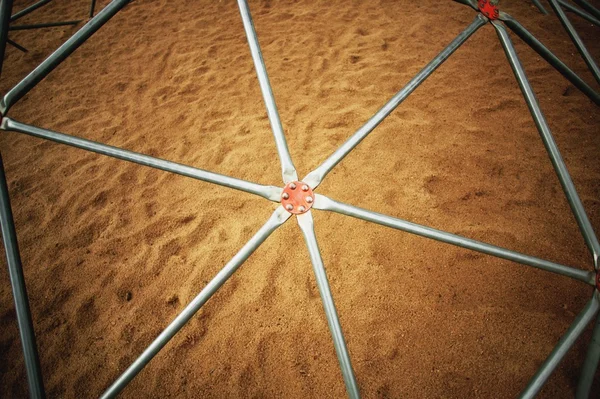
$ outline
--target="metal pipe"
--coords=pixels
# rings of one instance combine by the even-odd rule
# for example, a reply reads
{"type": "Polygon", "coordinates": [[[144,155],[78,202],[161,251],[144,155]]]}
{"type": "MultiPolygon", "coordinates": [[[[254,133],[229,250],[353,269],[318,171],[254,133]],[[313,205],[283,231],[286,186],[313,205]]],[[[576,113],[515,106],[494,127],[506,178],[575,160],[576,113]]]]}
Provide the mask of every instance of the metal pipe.
{"type": "Polygon", "coordinates": [[[264,102],[265,104],[281,165],[284,183],[298,180],[297,172],[291,158],[283,130],[281,122],[268,76],[260,47],[248,5],[246,0],[238,0],[238,5],[240,12],[255,68],[264,102]]]}
{"type": "Polygon", "coordinates": [[[548,15],[548,12],[543,6],[539,0],[531,0],[533,4],[537,7],[542,14],[547,15],[548,15]]]}
{"type": "Polygon", "coordinates": [[[0,76],[1,76],[6,46],[8,39],[8,34],[10,22],[10,17],[12,10],[13,0],[0,0],[0,76]]]}
{"type": "Polygon", "coordinates": [[[6,178],[1,155],[0,156],[0,220],[2,235],[9,272],[18,325],[23,351],[30,396],[32,398],[45,398],[43,381],[29,303],[16,234],[12,213],[6,178]]]}
{"type": "Polygon", "coordinates": [[[131,0],[113,0],[99,13],[82,27],[72,36],[14,87],[0,100],[0,113],[5,116],[7,111],[21,98],[33,88],[38,83],[42,80],[102,26],[123,7],[131,0]]]}
{"type": "Polygon", "coordinates": [[[600,84],[600,70],[589,52],[565,13],[556,0],[548,0],[561,23],[569,35],[574,44],[581,55],[592,74],[598,83],[600,84]]]}
{"type": "Polygon", "coordinates": [[[11,16],[10,21],[13,22],[26,15],[43,6],[53,0],[41,0],[17,12],[13,15],[11,16]]]}
{"type": "Polygon", "coordinates": [[[91,0],[90,10],[89,14],[89,18],[93,18],[95,10],[95,8],[96,0],[91,0]]]}
{"type": "Polygon", "coordinates": [[[600,94],[593,89],[545,46],[534,36],[521,25],[518,21],[508,14],[500,11],[500,19],[516,34],[527,44],[575,86],[591,99],[595,104],[600,106],[600,94]]]}
{"type": "Polygon", "coordinates": [[[596,18],[600,19],[600,10],[592,5],[592,4],[585,0],[575,0],[573,1],[589,13],[596,17],[596,18]]]}
{"type": "Polygon", "coordinates": [[[314,229],[314,222],[312,216],[311,211],[297,216],[298,223],[303,234],[309,253],[327,320],[342,373],[348,396],[353,399],[358,399],[360,396],[358,387],[337,312],[318,245],[314,229]]]}
{"type": "Polygon", "coordinates": [[[595,294],[579,314],[547,358],[530,381],[525,389],[520,395],[520,399],[532,399],[537,395],[550,376],[559,364],[563,358],[582,333],[598,311],[599,304],[595,294]]]}
{"type": "Polygon", "coordinates": [[[267,186],[211,172],[201,169],[150,156],[104,144],[24,124],[5,117],[2,121],[0,129],[17,132],[86,150],[119,159],[155,168],[215,184],[254,194],[275,202],[279,202],[282,189],[274,186],[267,186]]]}
{"type": "Polygon", "coordinates": [[[577,15],[596,25],[596,26],[600,26],[600,21],[590,14],[582,10],[563,0],[557,0],[560,5],[565,9],[568,11],[572,12],[577,15]]]}
{"type": "Polygon", "coordinates": [[[533,91],[518,57],[515,49],[506,30],[502,24],[496,21],[492,21],[510,64],[541,137],[566,196],[573,213],[586,243],[593,257],[594,266],[598,268],[598,259],[600,252],[600,245],[590,222],[565,164],[533,91]]]}
{"type": "Polygon", "coordinates": [[[595,285],[595,273],[582,270],[548,261],[482,242],[414,223],[401,219],[367,210],[333,200],[320,194],[316,194],[313,208],[335,212],[417,235],[479,252],[548,271],[575,279],[591,285],[595,285]]]}
{"type": "Polygon", "coordinates": [[[15,42],[10,39],[7,39],[7,44],[9,44],[13,46],[19,50],[23,52],[28,52],[28,50],[24,47],[15,42]]]}
{"type": "Polygon", "coordinates": [[[473,22],[462,32],[443,50],[430,62],[403,88],[395,95],[371,118],[344,143],[320,165],[302,180],[313,189],[317,187],[328,173],[370,133],[406,98],[426,79],[457,49],[476,31],[489,20],[481,14],[478,13],[473,22]]]}
{"type": "Polygon", "coordinates": [[[82,21],[80,20],[72,20],[74,21],[69,21],[51,22],[34,24],[18,25],[13,25],[9,27],[9,31],[28,30],[44,28],[55,27],[71,25],[76,25],[82,21]]]}
{"type": "MultiPolygon", "coordinates": [[[[588,399],[596,371],[597,370],[600,357],[600,317],[597,317],[585,360],[582,367],[576,392],[575,399],[588,399]]],[[[599,295],[597,290],[595,295],[599,295]]]]}
{"type": "Polygon", "coordinates": [[[115,398],[128,384],[199,310],[212,296],[268,237],[272,233],[292,215],[279,206],[264,225],[257,232],[224,267],[202,290],[169,325],[144,351],[118,379],[102,394],[101,399],[115,398]]]}
{"type": "Polygon", "coordinates": [[[469,6],[474,9],[474,10],[479,12],[477,4],[477,2],[473,0],[453,0],[453,1],[469,6]]]}

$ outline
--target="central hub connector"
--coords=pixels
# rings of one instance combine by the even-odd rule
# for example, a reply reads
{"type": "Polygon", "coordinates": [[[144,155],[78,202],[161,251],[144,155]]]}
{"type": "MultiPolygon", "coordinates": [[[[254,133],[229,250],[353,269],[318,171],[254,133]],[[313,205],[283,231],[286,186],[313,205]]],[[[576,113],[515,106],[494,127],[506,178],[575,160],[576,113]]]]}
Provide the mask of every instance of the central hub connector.
{"type": "Polygon", "coordinates": [[[300,181],[295,181],[287,184],[284,188],[281,197],[281,204],[287,211],[293,214],[302,214],[306,212],[311,208],[315,198],[312,189],[306,184],[300,181]]]}
{"type": "Polygon", "coordinates": [[[478,7],[480,12],[488,18],[492,20],[496,20],[499,16],[499,11],[498,6],[499,0],[478,0],[478,7]]]}

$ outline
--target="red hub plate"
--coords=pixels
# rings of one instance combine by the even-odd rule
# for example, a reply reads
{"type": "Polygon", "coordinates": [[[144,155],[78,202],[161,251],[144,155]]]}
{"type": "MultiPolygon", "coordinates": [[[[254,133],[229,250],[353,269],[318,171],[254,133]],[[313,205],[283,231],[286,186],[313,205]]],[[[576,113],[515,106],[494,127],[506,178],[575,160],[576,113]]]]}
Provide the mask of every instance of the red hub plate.
{"type": "Polygon", "coordinates": [[[499,11],[498,7],[494,4],[492,4],[491,0],[478,0],[478,7],[481,13],[485,15],[488,19],[494,20],[498,18],[499,16],[499,11]]]}
{"type": "Polygon", "coordinates": [[[300,181],[289,182],[284,188],[281,197],[281,203],[287,211],[293,214],[302,214],[306,212],[311,208],[314,201],[314,195],[312,189],[306,184],[300,181]]]}

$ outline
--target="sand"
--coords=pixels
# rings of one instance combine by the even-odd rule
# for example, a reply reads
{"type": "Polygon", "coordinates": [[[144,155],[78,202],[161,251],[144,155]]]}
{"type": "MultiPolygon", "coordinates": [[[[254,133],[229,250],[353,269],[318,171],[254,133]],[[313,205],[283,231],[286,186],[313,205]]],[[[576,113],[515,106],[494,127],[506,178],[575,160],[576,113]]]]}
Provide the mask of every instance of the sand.
{"type": "MultiPolygon", "coordinates": [[[[277,204],[248,194],[6,131],[0,137],[48,397],[98,397],[264,223],[277,204]]],[[[480,398],[516,397],[593,293],[590,287],[574,280],[336,214],[314,210],[316,232],[363,397],[480,398]]],[[[484,26],[330,174],[316,192],[341,201],[590,271],[591,260],[492,26],[484,26]]],[[[129,5],[9,111],[16,120],[264,184],[282,185],[277,155],[235,1],[136,0],[129,5]]],[[[250,1],[251,9],[294,162],[301,177],[316,167],[474,19],[474,11],[453,1],[250,1]]],[[[260,247],[230,280],[122,393],[125,398],[345,397],[345,391],[304,241],[292,218],[260,247]]],[[[599,108],[513,35],[516,47],[595,228],[600,232],[599,108]]],[[[0,397],[26,397],[25,374],[5,260],[0,266],[0,397]]],[[[10,37],[31,50],[25,55],[8,46],[0,90],[3,94],[77,30],[71,27],[11,33],[10,37]]],[[[516,17],[590,84],[599,89],[555,16],[542,16],[528,1],[504,0],[502,8],[516,17]]],[[[591,331],[589,327],[553,375],[539,397],[572,398],[591,331]]],[[[25,23],[86,17],[89,1],[56,1],[21,20],[25,23]]],[[[571,17],[591,52],[600,60],[599,28],[571,17]]],[[[597,373],[593,395],[600,395],[600,377],[597,373]]],[[[30,3],[15,0],[15,10],[30,3]]]]}

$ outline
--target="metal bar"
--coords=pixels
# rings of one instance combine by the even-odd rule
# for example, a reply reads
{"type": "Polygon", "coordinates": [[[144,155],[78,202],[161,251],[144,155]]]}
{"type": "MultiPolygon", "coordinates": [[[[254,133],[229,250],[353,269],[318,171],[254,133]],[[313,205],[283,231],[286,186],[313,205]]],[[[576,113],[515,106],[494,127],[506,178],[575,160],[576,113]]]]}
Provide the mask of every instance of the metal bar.
{"type": "Polygon", "coordinates": [[[597,312],[600,307],[595,294],[579,314],[574,321],[536,373],[520,396],[521,399],[530,399],[535,397],[539,392],[550,376],[559,364],[565,355],[576,341],[597,312]]]}
{"type": "Polygon", "coordinates": [[[469,6],[474,9],[474,10],[479,11],[477,4],[477,2],[473,0],[453,0],[456,2],[469,6]]]}
{"type": "Polygon", "coordinates": [[[17,12],[13,15],[11,16],[10,21],[13,22],[26,15],[43,6],[53,0],[41,0],[17,12]]]}
{"type": "Polygon", "coordinates": [[[10,17],[12,10],[13,0],[0,0],[0,76],[1,76],[6,46],[8,39],[8,33],[10,22],[10,17]]]}
{"type": "Polygon", "coordinates": [[[328,280],[318,245],[314,229],[314,222],[312,216],[311,211],[297,216],[298,223],[302,231],[309,253],[327,320],[340,366],[348,395],[351,398],[356,399],[360,398],[358,386],[354,374],[350,358],[329,284],[328,280]]]}
{"type": "Polygon", "coordinates": [[[500,19],[516,34],[551,65],[574,85],[593,101],[595,104],[600,106],[600,94],[593,89],[545,46],[534,36],[521,25],[518,21],[508,14],[500,11],[500,19]]]}
{"type": "Polygon", "coordinates": [[[596,25],[596,26],[600,26],[600,20],[599,20],[590,14],[582,10],[563,0],[557,0],[560,5],[565,9],[568,11],[572,12],[577,15],[596,25]]]}
{"type": "Polygon", "coordinates": [[[267,238],[272,233],[292,215],[279,206],[264,225],[260,229],[186,307],[131,365],[102,395],[100,399],[115,398],[127,385],[152,359],[195,314],[229,278],[267,238]]]}
{"type": "Polygon", "coordinates": [[[90,10],[89,17],[89,18],[93,18],[95,10],[96,0],[91,0],[90,10]]]}
{"type": "Polygon", "coordinates": [[[5,95],[0,101],[0,113],[6,115],[7,111],[21,98],[33,88],[38,83],[42,80],[102,26],[123,7],[131,0],[113,0],[99,13],[78,30],[75,34],[64,43],[30,73],[5,95]]]}
{"type": "Polygon", "coordinates": [[[304,182],[314,189],[318,186],[326,175],[347,155],[370,133],[406,98],[426,79],[457,49],[476,31],[489,20],[481,14],[479,12],[473,22],[462,32],[443,50],[430,62],[403,88],[395,95],[371,118],[344,143],[320,165],[303,179],[304,182]]]}
{"type": "Polygon", "coordinates": [[[19,50],[23,52],[28,52],[28,50],[24,47],[15,42],[10,39],[7,39],[7,43],[11,45],[19,50]]]}
{"type": "Polygon", "coordinates": [[[333,200],[320,194],[316,194],[313,208],[335,212],[417,235],[479,252],[548,271],[575,279],[591,285],[595,285],[595,274],[590,271],[586,271],[548,261],[482,242],[428,227],[390,216],[367,210],[333,200]]]}
{"type": "Polygon", "coordinates": [[[589,52],[565,13],[556,0],[548,0],[551,6],[565,29],[590,70],[596,80],[600,85],[600,70],[589,52]]]}
{"type": "Polygon", "coordinates": [[[573,1],[589,13],[596,17],[596,18],[600,19],[600,10],[592,5],[592,4],[585,0],[575,0],[573,1]]]}
{"type": "MultiPolygon", "coordinates": [[[[582,367],[576,392],[575,399],[585,399],[589,398],[590,392],[599,361],[600,357],[600,317],[597,317],[585,360],[582,367]]],[[[597,290],[595,295],[599,295],[597,290]]]]}
{"type": "Polygon", "coordinates": [[[45,397],[43,381],[29,303],[16,234],[13,218],[5,173],[1,155],[0,156],[0,220],[2,235],[7,261],[21,341],[23,350],[30,396],[32,398],[41,398],[45,397]]]}
{"type": "Polygon", "coordinates": [[[592,254],[595,267],[598,268],[598,258],[600,254],[600,245],[577,192],[566,166],[543,114],[540,108],[535,95],[519,59],[515,49],[506,30],[502,24],[496,21],[492,21],[505,52],[539,132],[568,201],[586,243],[592,254]]]}
{"type": "Polygon", "coordinates": [[[539,0],[531,0],[533,4],[537,7],[542,14],[547,15],[548,15],[548,12],[543,6],[539,0]]]}
{"type": "Polygon", "coordinates": [[[9,31],[27,30],[38,29],[43,28],[56,27],[70,25],[77,25],[82,20],[75,20],[71,21],[67,21],[53,22],[33,24],[19,25],[14,25],[10,26],[9,31]]]}
{"type": "Polygon", "coordinates": [[[282,189],[274,186],[267,186],[211,172],[201,169],[150,156],[104,144],[24,124],[5,117],[2,121],[0,129],[17,132],[67,145],[123,160],[147,166],[185,176],[219,185],[243,191],[257,195],[275,202],[279,202],[282,189]]]}
{"type": "Polygon", "coordinates": [[[268,76],[260,47],[248,5],[246,0],[238,0],[238,5],[247,38],[262,94],[265,104],[281,165],[284,183],[298,180],[297,172],[291,158],[283,130],[281,122],[268,76]]]}

